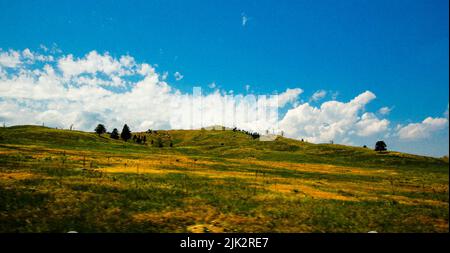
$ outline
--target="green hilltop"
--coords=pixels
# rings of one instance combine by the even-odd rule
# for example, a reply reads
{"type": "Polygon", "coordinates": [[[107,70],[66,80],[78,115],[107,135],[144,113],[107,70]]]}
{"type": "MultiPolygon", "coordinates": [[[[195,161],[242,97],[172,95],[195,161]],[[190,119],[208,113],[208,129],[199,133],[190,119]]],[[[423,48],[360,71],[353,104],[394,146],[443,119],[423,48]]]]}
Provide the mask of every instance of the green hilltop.
{"type": "Polygon", "coordinates": [[[0,144],[40,145],[46,147],[72,149],[101,150],[109,152],[129,153],[136,152],[161,152],[182,154],[198,156],[205,156],[227,158],[253,158],[270,161],[287,161],[301,163],[317,163],[371,167],[397,167],[407,169],[419,168],[432,170],[444,166],[448,166],[448,161],[438,158],[408,154],[394,151],[377,152],[370,148],[357,147],[335,144],[315,144],[287,138],[279,136],[275,141],[259,141],[254,139],[242,132],[229,130],[158,130],[151,134],[144,132],[133,132],[134,135],[146,136],[147,140],[146,145],[135,144],[131,139],[127,141],[111,139],[108,134],[98,135],[92,132],[74,131],[27,125],[28,126],[14,126],[0,129],[0,144]],[[158,148],[150,144],[152,140],[156,141],[159,137],[163,143],[163,148],[158,148]],[[169,148],[169,142],[173,142],[173,148],[169,148]]]}

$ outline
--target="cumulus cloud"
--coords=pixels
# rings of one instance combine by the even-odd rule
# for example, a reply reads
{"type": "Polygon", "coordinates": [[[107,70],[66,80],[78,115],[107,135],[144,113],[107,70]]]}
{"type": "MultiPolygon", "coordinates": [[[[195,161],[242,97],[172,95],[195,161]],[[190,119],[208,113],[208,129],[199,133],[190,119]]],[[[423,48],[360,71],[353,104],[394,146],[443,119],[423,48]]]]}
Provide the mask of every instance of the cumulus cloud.
{"type": "Polygon", "coordinates": [[[6,67],[9,68],[13,68],[20,64],[21,64],[20,55],[21,54],[17,51],[12,50],[6,51],[1,51],[0,49],[0,66],[6,67]]]}
{"type": "Polygon", "coordinates": [[[398,126],[398,131],[397,133],[400,139],[407,140],[418,140],[427,138],[431,136],[435,132],[443,129],[448,127],[448,118],[438,118],[428,117],[419,123],[411,123],[405,126],[398,126]]]}
{"type": "Polygon", "coordinates": [[[359,121],[355,124],[356,130],[356,135],[364,137],[371,136],[375,134],[383,132],[387,130],[390,122],[386,119],[379,119],[372,113],[364,113],[361,117],[359,121]]]}
{"type": "Polygon", "coordinates": [[[327,142],[331,140],[342,143],[350,136],[367,136],[386,131],[389,121],[385,119],[378,119],[373,113],[365,113],[361,116],[359,116],[363,111],[365,105],[375,98],[375,94],[369,91],[362,93],[350,101],[346,103],[335,101],[329,101],[325,102],[319,107],[312,106],[308,103],[301,104],[295,108],[288,110],[285,116],[280,122],[280,128],[284,130],[287,136],[306,139],[312,142],[327,142]]]}
{"type": "Polygon", "coordinates": [[[311,102],[315,102],[320,100],[326,96],[327,92],[324,90],[320,90],[316,91],[311,97],[310,100],[311,102]]]}
{"type": "Polygon", "coordinates": [[[383,115],[387,115],[391,112],[392,108],[387,107],[383,107],[379,109],[378,112],[379,114],[383,115]]]}
{"type": "Polygon", "coordinates": [[[58,60],[58,65],[59,69],[63,72],[64,76],[69,77],[76,76],[84,73],[93,74],[99,73],[103,73],[108,75],[114,73],[118,73],[122,66],[124,67],[128,67],[127,65],[123,65],[117,60],[113,58],[107,53],[103,54],[104,55],[99,54],[95,51],[92,51],[84,57],[79,59],[74,59],[73,55],[71,54],[63,57],[58,60]]]}
{"type": "MultiPolygon", "coordinates": [[[[151,65],[146,63],[138,63],[130,56],[113,57],[108,54],[92,51],[79,58],[72,55],[61,55],[53,62],[38,65],[27,62],[7,65],[15,68],[0,68],[0,118],[8,124],[45,124],[49,126],[67,127],[75,123],[75,128],[83,130],[92,130],[99,121],[111,127],[119,127],[126,123],[138,130],[147,130],[144,128],[180,128],[185,129],[218,124],[241,127],[248,129],[264,129],[276,125],[276,120],[266,119],[274,116],[273,110],[292,101],[301,93],[301,89],[289,89],[279,94],[280,100],[271,97],[258,100],[255,96],[228,96],[229,93],[216,91],[198,96],[188,93],[183,93],[166,83],[167,71],[160,76],[151,65]],[[263,114],[268,117],[252,118],[257,114],[263,114]],[[258,103],[263,105],[264,110],[258,109],[258,103]],[[195,112],[198,104],[203,106],[195,112]]],[[[24,53],[29,59],[37,55],[27,49],[24,53]]],[[[16,51],[8,52],[8,57],[16,51]]]]}
{"type": "Polygon", "coordinates": [[[288,88],[285,92],[282,93],[277,96],[278,102],[279,107],[283,107],[289,103],[291,103],[295,102],[299,95],[303,93],[303,90],[299,88],[296,88],[292,89],[288,88]]]}
{"type": "MultiPolygon", "coordinates": [[[[335,143],[353,144],[356,138],[367,138],[391,133],[389,120],[382,117],[388,114],[379,109],[379,114],[366,111],[366,105],[376,98],[374,93],[366,91],[345,102],[333,100],[314,106],[308,103],[299,102],[299,97],[303,94],[303,90],[299,88],[288,89],[276,95],[267,96],[247,94],[251,86],[245,85],[246,95],[216,89],[215,83],[208,85],[215,90],[202,94],[201,88],[185,93],[166,83],[168,72],[158,73],[153,66],[147,63],[138,63],[132,56],[126,55],[114,57],[109,54],[92,51],[81,57],[76,57],[71,54],[57,56],[50,50],[43,54],[26,49],[21,51],[9,50],[0,52],[0,120],[8,125],[25,124],[35,124],[66,128],[73,124],[76,129],[92,131],[97,123],[104,123],[109,129],[122,127],[125,122],[135,131],[141,131],[149,129],[189,129],[215,125],[222,125],[256,131],[263,133],[267,130],[284,131],[286,136],[316,142],[328,142],[333,139],[335,143]],[[283,117],[279,117],[278,112],[282,108],[288,109],[283,117]]],[[[409,140],[426,137],[443,128],[448,127],[448,118],[428,118],[422,122],[401,126],[394,130],[397,137],[405,140],[409,140]]],[[[316,101],[326,95],[317,90],[316,101]]],[[[177,71],[174,77],[183,77],[177,71]]]]}
{"type": "Polygon", "coordinates": [[[138,71],[138,73],[142,75],[143,76],[151,75],[151,74],[155,73],[155,69],[148,64],[144,63],[144,65],[143,63],[138,71]]]}
{"type": "Polygon", "coordinates": [[[34,54],[27,48],[23,50],[22,53],[23,57],[27,58],[32,59],[34,58],[34,54]]]}

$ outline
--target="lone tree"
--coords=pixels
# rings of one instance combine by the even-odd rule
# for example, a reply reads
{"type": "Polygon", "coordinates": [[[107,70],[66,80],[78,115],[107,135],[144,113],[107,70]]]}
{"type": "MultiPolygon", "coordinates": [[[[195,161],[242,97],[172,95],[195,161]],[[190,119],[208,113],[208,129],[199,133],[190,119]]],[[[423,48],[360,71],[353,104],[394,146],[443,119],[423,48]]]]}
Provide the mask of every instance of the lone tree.
{"type": "Polygon", "coordinates": [[[387,150],[386,146],[387,147],[386,143],[383,141],[377,141],[375,145],[375,151],[379,151],[380,152],[385,151],[387,150]]]}
{"type": "Polygon", "coordinates": [[[132,136],[131,137],[131,132],[128,126],[127,125],[126,123],[123,127],[122,131],[120,135],[121,138],[125,141],[129,140],[132,136]]]}
{"type": "Polygon", "coordinates": [[[106,133],[106,129],[104,125],[102,124],[98,124],[96,128],[95,127],[95,132],[100,136],[102,134],[106,133]]]}
{"type": "Polygon", "coordinates": [[[119,134],[117,128],[114,128],[110,135],[111,138],[114,139],[119,139],[119,134]]]}

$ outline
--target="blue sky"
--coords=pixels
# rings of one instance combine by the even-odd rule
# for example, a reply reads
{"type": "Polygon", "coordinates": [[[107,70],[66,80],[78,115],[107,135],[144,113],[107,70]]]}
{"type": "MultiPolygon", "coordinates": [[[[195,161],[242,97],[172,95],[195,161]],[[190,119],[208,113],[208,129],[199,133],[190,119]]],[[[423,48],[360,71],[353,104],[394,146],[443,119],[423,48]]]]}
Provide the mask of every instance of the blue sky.
{"type": "MultiPolygon", "coordinates": [[[[245,85],[250,85],[250,91],[257,94],[270,94],[275,91],[282,92],[289,88],[299,87],[304,91],[298,99],[308,102],[309,97],[318,90],[326,90],[327,94],[324,100],[331,100],[331,94],[336,93],[338,101],[349,101],[366,90],[376,93],[376,98],[366,106],[367,111],[375,111],[384,106],[392,109],[388,116],[391,126],[421,122],[428,117],[443,117],[448,107],[449,79],[448,0],[421,1],[417,0],[365,1],[361,0],[281,1],[69,1],[0,1],[0,48],[19,50],[25,49],[38,50],[40,45],[56,45],[63,53],[81,57],[95,49],[98,53],[108,52],[112,56],[131,55],[139,62],[157,63],[156,72],[170,72],[167,82],[183,92],[189,92],[194,85],[205,87],[214,81],[220,89],[246,93],[245,85]],[[177,71],[183,74],[183,79],[176,81],[173,75],[177,71]]],[[[448,154],[448,123],[445,131],[437,132],[418,142],[419,148],[411,148],[411,143],[392,140],[391,144],[398,149],[418,153],[437,155],[448,154]]]]}

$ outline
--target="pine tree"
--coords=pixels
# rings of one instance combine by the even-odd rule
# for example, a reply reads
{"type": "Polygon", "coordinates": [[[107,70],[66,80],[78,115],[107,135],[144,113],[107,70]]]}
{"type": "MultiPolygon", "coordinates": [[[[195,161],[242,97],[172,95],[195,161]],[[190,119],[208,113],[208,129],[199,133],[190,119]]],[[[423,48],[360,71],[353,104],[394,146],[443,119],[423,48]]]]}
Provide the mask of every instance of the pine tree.
{"type": "Polygon", "coordinates": [[[121,138],[125,141],[129,140],[131,137],[131,132],[128,126],[126,125],[128,124],[125,124],[120,135],[121,138]]]}

